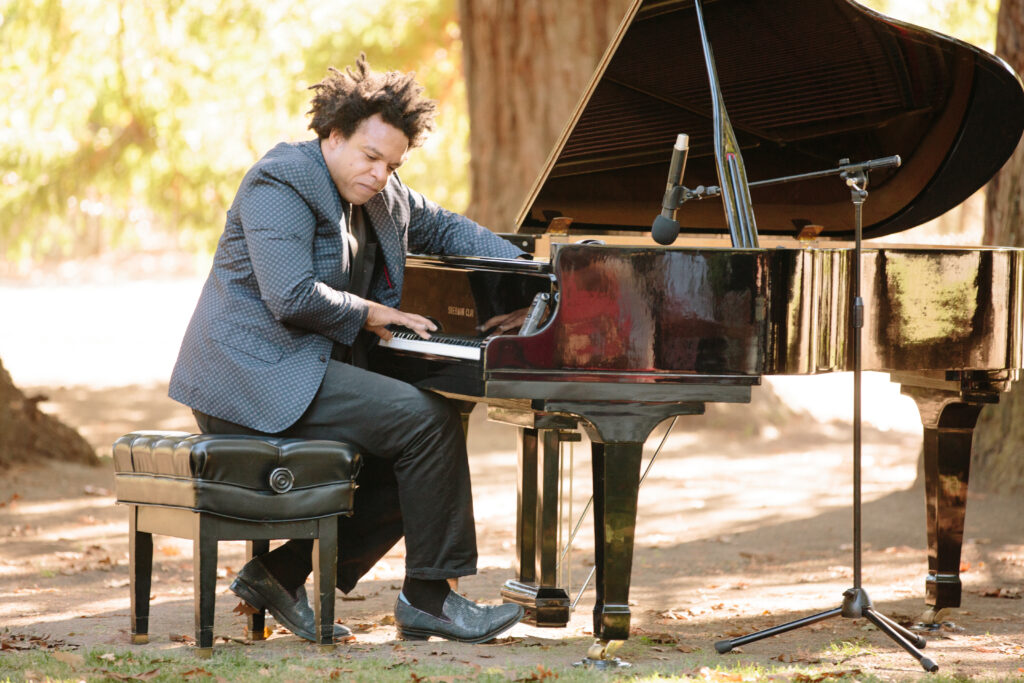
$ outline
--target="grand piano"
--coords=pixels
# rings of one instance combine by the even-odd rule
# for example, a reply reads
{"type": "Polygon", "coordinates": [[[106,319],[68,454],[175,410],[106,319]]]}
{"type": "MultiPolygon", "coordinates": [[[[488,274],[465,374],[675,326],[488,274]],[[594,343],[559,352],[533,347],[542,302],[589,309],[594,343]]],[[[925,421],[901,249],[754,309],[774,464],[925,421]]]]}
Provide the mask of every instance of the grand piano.
{"type": "Polygon", "coordinates": [[[917,404],[924,428],[928,558],[924,601],[935,611],[961,604],[959,569],[973,430],[980,411],[1008,389],[1022,368],[1024,253],[1011,247],[850,246],[855,227],[849,187],[835,176],[764,185],[761,180],[804,174],[854,161],[900,156],[901,165],[871,170],[862,224],[866,240],[920,225],[958,205],[990,179],[1014,151],[1024,126],[1024,91],[1016,74],[1004,62],[969,44],[880,15],[849,0],[704,0],[701,24],[693,0],[636,0],[627,14],[540,175],[509,238],[533,253],[534,260],[410,256],[401,308],[434,318],[440,329],[430,342],[396,340],[373,351],[373,367],[466,402],[485,402],[489,418],[518,426],[517,576],[502,588],[504,599],[526,605],[530,620],[540,625],[565,625],[570,601],[556,580],[557,447],[582,427],[591,439],[596,571],[594,628],[599,644],[627,639],[630,626],[629,594],[642,446],[655,426],[670,416],[700,414],[710,402],[744,403],[763,376],[852,371],[852,280],[857,275],[864,303],[862,369],[888,373],[917,404]],[[674,214],[685,236],[665,247],[651,240],[651,223],[661,209],[674,141],[681,132],[690,138],[684,181],[689,188],[729,186],[735,196],[687,201],[674,214]],[[518,334],[481,338],[476,325],[497,314],[529,306],[539,322],[518,334]],[[749,223],[741,227],[724,201],[738,202],[749,223]]]}

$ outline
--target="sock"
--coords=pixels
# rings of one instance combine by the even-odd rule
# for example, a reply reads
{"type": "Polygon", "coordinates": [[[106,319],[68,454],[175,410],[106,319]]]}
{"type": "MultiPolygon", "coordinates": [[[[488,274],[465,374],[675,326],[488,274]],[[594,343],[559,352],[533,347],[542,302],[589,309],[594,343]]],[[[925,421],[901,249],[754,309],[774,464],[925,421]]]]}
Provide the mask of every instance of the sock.
{"type": "Polygon", "coordinates": [[[262,562],[270,574],[276,578],[286,590],[293,593],[298,587],[303,585],[312,570],[312,562],[311,555],[313,541],[302,539],[290,541],[261,556],[262,562]]]}
{"type": "Polygon", "coordinates": [[[423,611],[438,617],[442,617],[442,608],[445,600],[450,592],[449,584],[446,579],[434,580],[423,580],[406,576],[403,585],[402,592],[409,604],[423,611]]]}

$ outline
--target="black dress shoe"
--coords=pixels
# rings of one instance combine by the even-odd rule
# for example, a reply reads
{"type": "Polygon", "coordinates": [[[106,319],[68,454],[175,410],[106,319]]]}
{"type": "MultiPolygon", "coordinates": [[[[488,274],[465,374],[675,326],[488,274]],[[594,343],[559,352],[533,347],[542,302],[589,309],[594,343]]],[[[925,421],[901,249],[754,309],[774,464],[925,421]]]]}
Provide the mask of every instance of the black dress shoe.
{"type": "Polygon", "coordinates": [[[395,619],[399,635],[404,640],[425,640],[432,636],[468,643],[481,643],[491,640],[520,621],[524,615],[524,607],[514,604],[505,604],[494,606],[481,606],[465,598],[456,592],[451,590],[443,605],[441,618],[418,609],[410,604],[400,595],[395,608],[395,619]]]}
{"type": "MultiPolygon", "coordinates": [[[[258,556],[247,563],[237,575],[228,589],[255,609],[266,609],[282,625],[294,634],[304,639],[315,642],[315,617],[306,595],[305,586],[300,586],[293,592],[288,591],[265,567],[258,556]]],[[[334,641],[341,641],[352,637],[351,631],[344,625],[334,623],[334,641]]]]}

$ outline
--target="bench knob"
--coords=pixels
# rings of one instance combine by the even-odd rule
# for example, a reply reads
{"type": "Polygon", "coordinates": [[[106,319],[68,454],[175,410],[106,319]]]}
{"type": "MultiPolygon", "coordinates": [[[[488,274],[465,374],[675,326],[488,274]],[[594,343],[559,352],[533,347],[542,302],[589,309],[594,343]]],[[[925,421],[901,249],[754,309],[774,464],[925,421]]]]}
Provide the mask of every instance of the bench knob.
{"type": "Polygon", "coordinates": [[[277,493],[282,494],[288,492],[292,487],[294,483],[294,476],[289,469],[283,467],[279,467],[271,471],[269,478],[269,485],[271,489],[277,493]]]}

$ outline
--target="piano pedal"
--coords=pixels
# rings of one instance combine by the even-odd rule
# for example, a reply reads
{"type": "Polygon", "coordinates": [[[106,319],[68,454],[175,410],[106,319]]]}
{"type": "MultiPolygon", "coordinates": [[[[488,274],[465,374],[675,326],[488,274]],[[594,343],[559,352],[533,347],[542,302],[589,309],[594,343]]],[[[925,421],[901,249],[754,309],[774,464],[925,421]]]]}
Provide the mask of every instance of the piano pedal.
{"type": "Polygon", "coordinates": [[[622,646],[625,641],[619,640],[607,640],[597,639],[588,649],[586,658],[574,663],[574,666],[604,670],[611,669],[628,668],[633,665],[613,655],[622,646]]]}

